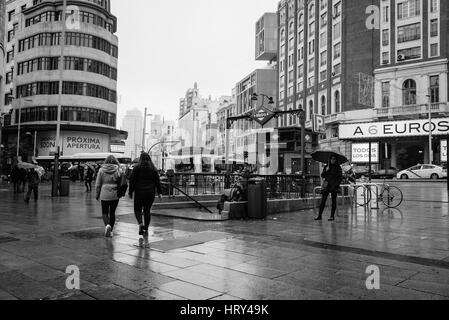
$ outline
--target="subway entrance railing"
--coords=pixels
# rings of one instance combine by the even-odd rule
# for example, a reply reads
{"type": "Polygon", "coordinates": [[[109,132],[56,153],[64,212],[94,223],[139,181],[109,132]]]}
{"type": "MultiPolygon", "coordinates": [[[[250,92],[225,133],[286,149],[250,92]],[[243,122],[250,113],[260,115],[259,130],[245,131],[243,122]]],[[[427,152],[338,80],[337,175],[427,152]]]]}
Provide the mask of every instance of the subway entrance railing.
{"type": "Polygon", "coordinates": [[[239,182],[245,184],[249,179],[260,178],[266,180],[267,195],[268,199],[298,199],[312,197],[315,188],[321,184],[321,178],[317,175],[308,175],[305,178],[299,175],[262,175],[252,174],[245,177],[239,174],[224,174],[182,173],[176,173],[171,177],[162,177],[164,195],[175,196],[181,196],[185,195],[192,196],[215,195],[219,196],[224,193],[226,189],[230,189],[239,182]]]}

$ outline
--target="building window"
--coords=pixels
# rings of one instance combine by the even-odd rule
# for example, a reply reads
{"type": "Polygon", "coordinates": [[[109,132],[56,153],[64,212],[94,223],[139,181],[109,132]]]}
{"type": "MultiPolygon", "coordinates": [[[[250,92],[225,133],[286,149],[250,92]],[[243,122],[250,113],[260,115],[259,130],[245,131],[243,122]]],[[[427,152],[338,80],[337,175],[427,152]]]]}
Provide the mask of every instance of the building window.
{"type": "Polygon", "coordinates": [[[431,44],[431,45],[430,49],[431,47],[430,53],[431,57],[435,57],[439,55],[439,45],[437,44],[431,44]]]}
{"type": "Polygon", "coordinates": [[[338,2],[338,3],[334,5],[333,13],[333,17],[334,19],[338,18],[341,14],[341,2],[338,2]]]}
{"type": "Polygon", "coordinates": [[[417,16],[419,16],[421,12],[421,0],[409,0],[402,2],[397,5],[398,17],[399,20],[405,19],[417,16]]]}
{"type": "Polygon", "coordinates": [[[382,55],[382,64],[389,64],[390,62],[390,56],[389,52],[383,52],[382,55]]]}
{"type": "Polygon", "coordinates": [[[389,108],[390,106],[390,82],[383,82],[382,85],[382,108],[389,108]]]}
{"type": "Polygon", "coordinates": [[[416,83],[413,79],[409,79],[404,82],[402,90],[403,92],[403,105],[416,105],[416,100],[417,90],[416,83]]]}
{"type": "Polygon", "coordinates": [[[440,97],[439,93],[440,91],[439,80],[439,76],[431,76],[430,79],[430,87],[431,103],[439,103],[440,101],[440,97]]]}
{"type": "Polygon", "coordinates": [[[438,19],[432,19],[430,25],[430,33],[431,37],[437,37],[438,35],[438,28],[439,22],[438,24],[438,19]]]}
{"type": "Polygon", "coordinates": [[[430,7],[431,7],[430,9],[431,13],[435,13],[439,11],[439,0],[431,0],[430,3],[430,7]]]}
{"type": "Polygon", "coordinates": [[[389,44],[389,31],[388,29],[384,29],[382,32],[382,45],[384,46],[388,46],[389,44]]]}
{"type": "Polygon", "coordinates": [[[11,21],[15,13],[15,10],[11,10],[13,11],[9,11],[8,14],[8,22],[12,22],[11,21]]]}
{"type": "Polygon", "coordinates": [[[312,100],[310,100],[309,103],[309,109],[308,116],[308,120],[311,120],[313,118],[314,110],[314,104],[312,100]]]}
{"type": "Polygon", "coordinates": [[[335,105],[335,109],[336,113],[342,112],[340,110],[340,91],[338,90],[336,91],[335,91],[334,95],[335,105]]]}
{"type": "Polygon", "coordinates": [[[326,115],[326,98],[327,97],[323,96],[321,98],[321,115],[326,115]]]}
{"type": "Polygon", "coordinates": [[[341,44],[339,43],[335,45],[334,46],[334,60],[335,60],[341,57],[341,44]]]}
{"type": "Polygon", "coordinates": [[[384,6],[382,9],[382,19],[383,23],[387,23],[389,22],[389,18],[390,14],[389,6],[384,6]]]}
{"type": "Polygon", "coordinates": [[[416,23],[414,24],[408,25],[406,26],[398,27],[398,43],[402,43],[421,39],[421,25],[420,23],[416,23]]]}
{"type": "Polygon", "coordinates": [[[420,59],[421,57],[421,48],[419,47],[413,47],[415,48],[411,48],[400,50],[398,52],[398,61],[410,60],[415,59],[420,59]]]}

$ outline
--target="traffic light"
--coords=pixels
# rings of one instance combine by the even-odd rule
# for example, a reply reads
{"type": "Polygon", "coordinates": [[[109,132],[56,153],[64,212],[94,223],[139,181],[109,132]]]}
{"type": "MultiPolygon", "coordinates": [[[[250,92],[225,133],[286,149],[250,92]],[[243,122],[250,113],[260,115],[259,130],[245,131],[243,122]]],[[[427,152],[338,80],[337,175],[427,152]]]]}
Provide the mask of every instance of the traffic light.
{"type": "Polygon", "coordinates": [[[248,151],[244,151],[244,159],[248,159],[249,157],[249,152],[248,151]]]}

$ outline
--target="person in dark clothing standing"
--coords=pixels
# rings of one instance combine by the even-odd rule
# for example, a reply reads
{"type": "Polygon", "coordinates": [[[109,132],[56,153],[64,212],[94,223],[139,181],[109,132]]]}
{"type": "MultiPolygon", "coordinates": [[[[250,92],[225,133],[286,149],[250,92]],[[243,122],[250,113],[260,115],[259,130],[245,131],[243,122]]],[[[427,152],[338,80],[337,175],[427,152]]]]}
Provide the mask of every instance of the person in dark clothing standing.
{"type": "Polygon", "coordinates": [[[19,169],[19,174],[18,191],[19,189],[18,193],[24,193],[25,191],[25,186],[27,182],[28,173],[26,169],[22,168],[19,169]]]}
{"type": "Polygon", "coordinates": [[[12,169],[10,174],[11,180],[13,184],[14,193],[19,193],[19,179],[20,181],[19,174],[19,169],[16,164],[12,169]]]}
{"type": "Polygon", "coordinates": [[[156,190],[160,198],[162,193],[160,179],[158,172],[152,161],[148,153],[141,153],[139,164],[133,169],[130,179],[129,188],[129,195],[132,200],[134,195],[134,210],[137,221],[139,225],[139,235],[142,240],[144,235],[148,235],[148,230],[151,220],[151,208],[155,199],[156,190]],[[143,211],[144,221],[142,218],[142,209],[143,211]]]}
{"type": "Polygon", "coordinates": [[[314,220],[322,220],[322,215],[324,211],[329,194],[331,194],[332,200],[332,205],[331,216],[328,221],[334,221],[337,208],[337,200],[338,194],[343,177],[342,169],[338,162],[337,157],[331,155],[328,165],[326,165],[321,176],[327,183],[327,187],[322,190],[322,199],[318,217],[314,220]]]}
{"type": "Polygon", "coordinates": [[[25,202],[29,203],[31,196],[32,193],[34,193],[34,199],[36,203],[38,200],[38,189],[40,181],[40,178],[38,172],[34,169],[30,169],[29,173],[27,175],[28,186],[28,190],[27,194],[25,198],[25,202]]]}
{"type": "Polygon", "coordinates": [[[92,190],[92,181],[94,177],[95,172],[93,168],[89,165],[86,165],[85,174],[83,174],[86,190],[86,192],[91,192],[92,190]]]}

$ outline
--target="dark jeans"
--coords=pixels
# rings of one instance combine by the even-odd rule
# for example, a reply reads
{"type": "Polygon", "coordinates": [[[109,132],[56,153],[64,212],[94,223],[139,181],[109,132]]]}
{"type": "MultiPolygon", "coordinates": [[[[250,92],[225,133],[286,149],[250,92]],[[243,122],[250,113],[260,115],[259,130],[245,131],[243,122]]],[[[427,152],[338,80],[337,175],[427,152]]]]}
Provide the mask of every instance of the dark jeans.
{"type": "MultiPolygon", "coordinates": [[[[324,192],[322,195],[322,199],[319,212],[319,216],[321,217],[324,211],[328,197],[330,193],[331,192],[324,192]]],[[[332,204],[331,217],[335,217],[335,215],[337,207],[337,200],[338,194],[337,192],[333,192],[331,193],[332,197],[332,204]]]]}
{"type": "Polygon", "coordinates": [[[116,200],[112,201],[101,201],[102,209],[102,215],[105,226],[109,224],[113,230],[114,227],[116,218],[115,215],[119,202],[119,200],[116,200]]]}
{"type": "Polygon", "coordinates": [[[92,191],[92,181],[90,180],[85,180],[85,183],[86,191],[92,191]]]}
{"type": "Polygon", "coordinates": [[[143,209],[144,222],[144,226],[145,230],[148,230],[151,220],[151,208],[154,202],[155,198],[155,193],[149,193],[145,194],[136,194],[134,200],[134,209],[135,215],[137,220],[140,225],[143,223],[142,218],[142,211],[143,209]]]}
{"type": "Polygon", "coordinates": [[[31,197],[31,194],[34,193],[34,200],[37,201],[38,201],[38,186],[28,186],[28,191],[25,199],[28,203],[31,197]]]}

